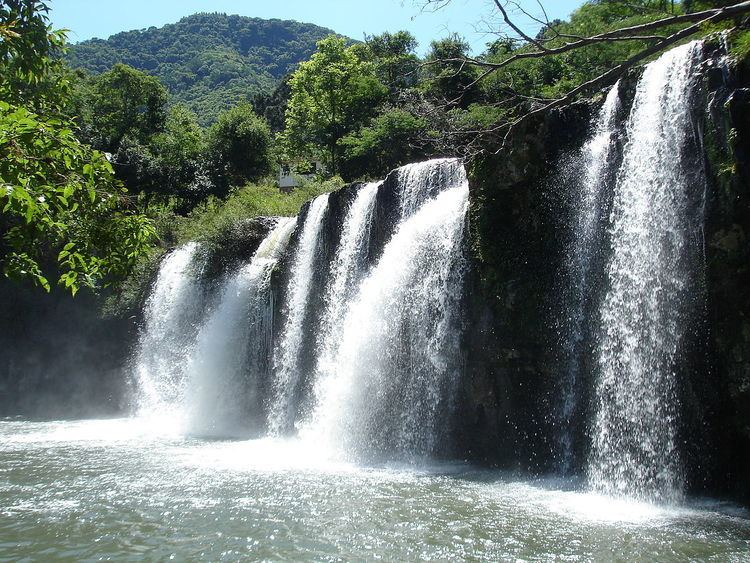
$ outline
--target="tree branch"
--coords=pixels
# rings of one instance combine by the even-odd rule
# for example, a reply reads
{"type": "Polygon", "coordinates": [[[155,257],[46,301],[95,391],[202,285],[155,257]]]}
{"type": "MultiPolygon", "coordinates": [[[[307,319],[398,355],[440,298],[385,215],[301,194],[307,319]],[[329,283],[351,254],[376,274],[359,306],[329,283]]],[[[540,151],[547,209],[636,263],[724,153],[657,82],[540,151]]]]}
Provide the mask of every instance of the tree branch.
{"type": "Polygon", "coordinates": [[[504,148],[508,137],[512,130],[525,121],[535,116],[572,102],[578,94],[612,83],[626,71],[645,59],[665,49],[675,43],[690,36],[699,31],[702,25],[730,17],[724,12],[729,12],[733,8],[744,5],[746,11],[750,11],[750,2],[745,2],[741,4],[719,10],[709,17],[702,20],[695,24],[673,34],[662,41],[645,49],[619,65],[571,90],[562,97],[554,100],[544,106],[528,112],[511,122],[503,124],[498,128],[508,127],[503,142],[498,152],[504,148]]]}
{"type": "Polygon", "coordinates": [[[505,9],[500,0],[494,0],[495,5],[501,13],[506,24],[517,33],[520,37],[524,39],[531,44],[535,45],[540,51],[547,51],[547,49],[539,42],[529,36],[520,29],[509,17],[505,9]]]}
{"type": "MultiPolygon", "coordinates": [[[[530,99],[515,91],[512,85],[501,85],[509,98],[503,103],[509,113],[494,125],[475,131],[459,128],[450,133],[451,136],[465,136],[468,140],[467,151],[486,152],[488,139],[496,139],[500,145],[495,154],[506,149],[508,140],[513,131],[525,122],[549,111],[571,103],[581,94],[612,84],[631,68],[677,43],[701,31],[703,26],[750,13],[750,0],[746,0],[727,6],[694,13],[664,17],[658,20],[585,37],[579,37],[561,34],[548,21],[545,26],[555,34],[554,39],[572,39],[556,47],[546,47],[543,41],[532,39],[510,20],[506,7],[511,0],[492,0],[506,23],[531,46],[530,50],[512,53],[498,63],[471,57],[457,57],[428,61],[419,65],[415,72],[430,65],[449,64],[459,67],[457,74],[466,66],[473,66],[483,70],[464,89],[456,99],[445,102],[443,108],[457,106],[466,93],[492,74],[518,61],[558,55],[586,47],[603,43],[627,41],[641,41],[649,44],[627,60],[570,90],[560,97],[553,99],[533,99],[541,103],[530,110],[526,104],[530,99]],[[691,24],[667,36],[651,33],[655,30],[683,24],[691,24]],[[512,107],[513,102],[518,102],[517,107],[512,107]]],[[[440,0],[443,6],[449,0],[440,0]]]]}
{"type": "MultiPolygon", "coordinates": [[[[442,63],[466,61],[474,66],[490,68],[497,70],[505,67],[519,60],[537,58],[566,53],[586,46],[604,42],[619,41],[648,40],[667,40],[660,36],[649,36],[635,35],[643,32],[683,23],[698,22],[698,25],[710,21],[718,21],[746,13],[750,13],[750,0],[732,6],[708,10],[691,14],[670,17],[648,23],[603,33],[573,41],[555,48],[546,48],[542,46],[540,50],[517,53],[498,63],[477,60],[473,58],[457,59],[443,59],[427,62],[423,66],[442,63]]],[[[538,46],[538,42],[534,41],[532,43],[538,46]]]]}

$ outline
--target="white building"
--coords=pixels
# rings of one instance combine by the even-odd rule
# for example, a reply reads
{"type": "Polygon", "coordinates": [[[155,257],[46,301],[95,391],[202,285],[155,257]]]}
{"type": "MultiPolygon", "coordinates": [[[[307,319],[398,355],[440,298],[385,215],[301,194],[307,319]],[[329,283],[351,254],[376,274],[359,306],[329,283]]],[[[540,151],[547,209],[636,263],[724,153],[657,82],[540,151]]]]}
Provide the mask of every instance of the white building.
{"type": "Polygon", "coordinates": [[[290,191],[294,188],[299,186],[304,181],[314,179],[317,174],[325,172],[324,165],[319,161],[315,161],[311,164],[309,172],[300,172],[293,170],[293,165],[289,163],[283,163],[279,165],[278,183],[279,187],[282,191],[290,191]]]}

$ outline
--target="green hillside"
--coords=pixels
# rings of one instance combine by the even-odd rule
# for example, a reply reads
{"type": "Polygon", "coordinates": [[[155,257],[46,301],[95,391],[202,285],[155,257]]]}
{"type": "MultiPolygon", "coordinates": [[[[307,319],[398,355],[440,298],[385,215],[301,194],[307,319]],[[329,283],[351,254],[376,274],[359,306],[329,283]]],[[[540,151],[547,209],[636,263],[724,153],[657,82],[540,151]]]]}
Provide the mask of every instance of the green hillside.
{"type": "Polygon", "coordinates": [[[199,13],[163,27],[119,33],[107,39],[93,39],[71,46],[68,55],[71,65],[96,74],[108,70],[116,63],[121,62],[157,76],[169,90],[174,102],[182,102],[195,111],[204,125],[212,122],[221,110],[261,93],[269,92],[300,62],[308,59],[315,49],[315,42],[334,32],[316,25],[275,19],[271,20],[215,13],[199,13]]]}

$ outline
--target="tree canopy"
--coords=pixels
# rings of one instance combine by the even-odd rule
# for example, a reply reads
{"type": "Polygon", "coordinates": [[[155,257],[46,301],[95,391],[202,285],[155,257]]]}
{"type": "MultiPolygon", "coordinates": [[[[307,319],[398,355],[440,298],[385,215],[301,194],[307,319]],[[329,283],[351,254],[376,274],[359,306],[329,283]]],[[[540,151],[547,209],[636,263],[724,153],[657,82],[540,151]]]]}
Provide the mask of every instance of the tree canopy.
{"type": "Polygon", "coordinates": [[[301,62],[305,60],[314,52],[317,41],[333,33],[331,30],[311,24],[280,20],[270,20],[218,13],[198,13],[162,27],[118,33],[107,39],[95,39],[84,41],[71,47],[67,57],[73,67],[95,74],[107,72],[117,63],[123,63],[158,78],[170,93],[174,102],[183,104],[196,113],[201,124],[208,127],[221,111],[260,94],[271,92],[275,86],[301,62]]]}
{"type": "Polygon", "coordinates": [[[286,114],[286,129],[284,138],[292,156],[320,156],[333,174],[338,171],[340,151],[339,140],[349,132],[355,130],[373,116],[386,94],[386,88],[377,78],[373,64],[360,58],[356,52],[356,47],[347,47],[344,39],[332,35],[318,43],[318,49],[309,60],[301,64],[290,80],[290,98],[286,114]],[[316,154],[316,147],[321,147],[324,151],[316,154]]]}
{"type": "Polygon", "coordinates": [[[167,92],[163,85],[155,78],[126,65],[118,63],[110,70],[94,78],[88,90],[91,97],[88,103],[91,113],[91,129],[93,133],[93,142],[104,150],[115,151],[124,137],[130,136],[143,143],[153,135],[163,129],[166,117],[167,92]]]}
{"type": "MultiPolygon", "coordinates": [[[[567,21],[551,21],[524,13],[513,0],[494,0],[498,36],[481,55],[472,55],[465,40],[455,34],[433,41],[425,59],[417,57],[415,37],[404,31],[368,36],[359,44],[331,34],[313,45],[310,37],[328,30],[303,25],[214,14],[197,14],[165,28],[119,34],[107,41],[95,40],[75,47],[72,60],[96,74],[66,67],[64,35],[48,28],[45,4],[34,0],[12,0],[0,4],[0,162],[3,268],[7,275],[32,278],[47,288],[52,274],[72,289],[109,283],[141,257],[154,239],[154,225],[135,210],[158,220],[168,240],[169,225],[184,216],[219,207],[240,191],[250,198],[252,183],[271,185],[272,160],[323,161],[330,175],[340,174],[347,180],[373,178],[410,161],[436,156],[472,156],[501,149],[509,132],[526,117],[570,102],[613,82],[621,73],[675,43],[732,25],[732,19],[750,12],[750,2],[696,0],[682,4],[659,0],[591,0],[575,11],[567,21]],[[531,16],[542,28],[532,38],[513,19],[531,16]],[[299,47],[309,44],[310,59],[295,67],[299,47]],[[259,69],[267,74],[269,88],[255,88],[259,69]],[[296,54],[285,58],[283,51],[292,45],[296,54]]],[[[422,0],[428,4],[444,4],[446,0],[422,0]]]]}
{"type": "Polygon", "coordinates": [[[251,105],[246,103],[236,106],[220,114],[217,121],[208,131],[208,149],[214,162],[225,170],[229,181],[237,185],[250,181],[258,180],[271,171],[271,133],[267,122],[255,114],[251,105]]]}

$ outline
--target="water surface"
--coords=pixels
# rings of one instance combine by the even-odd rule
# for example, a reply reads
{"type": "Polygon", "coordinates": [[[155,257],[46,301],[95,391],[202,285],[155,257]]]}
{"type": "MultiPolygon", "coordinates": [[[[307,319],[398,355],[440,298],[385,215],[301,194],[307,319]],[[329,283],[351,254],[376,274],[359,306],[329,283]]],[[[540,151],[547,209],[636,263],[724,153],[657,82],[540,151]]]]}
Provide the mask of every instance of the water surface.
{"type": "Polygon", "coordinates": [[[530,481],[461,464],[424,467],[363,467],[326,460],[315,444],[267,439],[247,441],[203,441],[183,437],[157,422],[122,419],[73,422],[0,421],[0,559],[75,559],[124,558],[291,559],[350,559],[581,560],[619,557],[631,560],[740,560],[750,558],[750,522],[742,510],[709,502],[670,508],[614,500],[574,491],[564,482],[530,481]]]}

